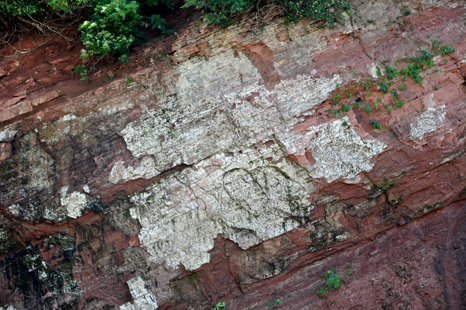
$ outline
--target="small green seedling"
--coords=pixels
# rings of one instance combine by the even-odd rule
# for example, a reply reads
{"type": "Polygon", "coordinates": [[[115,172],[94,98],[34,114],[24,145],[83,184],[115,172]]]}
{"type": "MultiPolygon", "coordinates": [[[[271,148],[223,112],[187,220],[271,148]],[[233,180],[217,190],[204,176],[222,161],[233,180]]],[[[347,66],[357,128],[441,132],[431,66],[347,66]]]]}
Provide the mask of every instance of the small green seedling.
{"type": "Polygon", "coordinates": [[[80,76],[80,81],[81,83],[89,80],[88,76],[88,72],[85,68],[85,66],[81,64],[82,65],[78,65],[73,69],[74,73],[79,74],[80,76]]]}
{"type": "Polygon", "coordinates": [[[225,308],[226,304],[225,302],[221,302],[217,303],[215,307],[210,310],[219,310],[221,308],[225,308]]]}
{"type": "Polygon", "coordinates": [[[379,78],[381,75],[382,75],[381,70],[379,66],[376,66],[376,73],[379,78]]]}
{"type": "MultiPolygon", "coordinates": [[[[444,41],[434,40],[436,39],[432,40],[432,44],[433,52],[437,54],[438,52],[439,54],[439,48],[440,44],[444,41]]],[[[430,37],[429,35],[428,38],[430,37]]]]}
{"type": "Polygon", "coordinates": [[[370,123],[374,129],[382,129],[382,127],[376,120],[372,119],[371,118],[370,123]]]}
{"type": "Polygon", "coordinates": [[[447,55],[448,55],[455,52],[456,50],[452,48],[447,45],[448,46],[444,46],[440,48],[441,54],[442,56],[447,55]]]}
{"type": "Polygon", "coordinates": [[[336,273],[334,268],[332,268],[322,275],[326,280],[326,288],[320,288],[317,293],[319,296],[323,296],[327,293],[331,291],[333,291],[339,288],[340,286],[340,278],[337,273],[336,273]]]}

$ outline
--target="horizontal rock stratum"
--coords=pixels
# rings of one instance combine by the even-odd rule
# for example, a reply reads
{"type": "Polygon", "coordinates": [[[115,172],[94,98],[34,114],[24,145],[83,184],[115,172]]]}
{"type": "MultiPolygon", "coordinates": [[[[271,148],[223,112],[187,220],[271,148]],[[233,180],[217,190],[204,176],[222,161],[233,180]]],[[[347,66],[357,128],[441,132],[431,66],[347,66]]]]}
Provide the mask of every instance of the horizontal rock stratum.
{"type": "Polygon", "coordinates": [[[227,309],[466,309],[466,292],[466,3],[461,0],[353,1],[354,11],[336,28],[323,27],[319,21],[304,20],[286,27],[279,16],[262,22],[247,15],[224,30],[187,19],[176,35],[157,36],[135,50],[128,65],[113,63],[101,64],[89,77],[91,82],[81,84],[71,71],[79,62],[80,44],[70,45],[61,37],[49,39],[33,36],[16,43],[15,48],[34,49],[26,59],[22,54],[2,59],[0,74],[0,309],[209,309],[224,301],[227,309]],[[318,291],[327,286],[322,274],[339,275],[340,287],[321,296],[318,291]],[[422,82],[414,82],[412,64],[426,56],[430,61],[419,74],[422,82]],[[456,51],[447,54],[435,50],[433,39],[456,51]],[[390,77],[396,67],[400,74],[390,77]]]}

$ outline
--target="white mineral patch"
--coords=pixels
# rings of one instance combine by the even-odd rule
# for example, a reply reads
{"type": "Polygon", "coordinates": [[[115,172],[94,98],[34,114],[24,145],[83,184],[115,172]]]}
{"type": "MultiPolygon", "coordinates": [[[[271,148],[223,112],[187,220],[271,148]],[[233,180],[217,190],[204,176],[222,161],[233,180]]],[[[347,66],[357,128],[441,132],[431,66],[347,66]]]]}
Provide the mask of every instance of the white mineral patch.
{"type": "MultiPolygon", "coordinates": [[[[274,90],[270,92],[263,90],[256,102],[261,105],[275,105],[278,109],[281,119],[289,120],[298,116],[309,110],[311,110],[328,98],[329,93],[335,89],[337,84],[342,82],[339,75],[334,75],[332,79],[324,78],[314,78],[313,76],[303,75],[299,75],[290,80],[285,80],[276,85],[274,90]]],[[[315,69],[312,74],[316,74],[315,69]]]]}
{"type": "MultiPolygon", "coordinates": [[[[180,65],[179,70],[178,95],[160,104],[156,110],[146,111],[144,116],[126,126],[121,132],[128,148],[135,157],[152,156],[154,163],[149,170],[151,176],[153,171],[163,171],[170,167],[182,164],[191,165],[222,151],[236,152],[270,136],[275,132],[293,125],[299,121],[297,117],[305,113],[309,115],[316,106],[322,102],[341,80],[336,74],[332,79],[301,75],[293,79],[280,82],[273,91],[268,91],[263,84],[259,72],[244,55],[240,54],[236,59],[232,52],[222,54],[209,59],[194,58],[180,65]],[[242,100],[253,93],[258,94],[253,103],[242,100]]],[[[136,167],[123,168],[121,163],[112,168],[111,183],[141,177],[141,172],[135,173],[136,167]]]]}
{"type": "Polygon", "coordinates": [[[5,306],[1,307],[3,306],[0,306],[0,310],[18,310],[15,308],[11,305],[7,306],[6,304],[5,306]]]}
{"type": "Polygon", "coordinates": [[[309,168],[310,175],[315,178],[324,178],[330,183],[341,177],[345,179],[354,179],[361,171],[370,171],[374,165],[371,161],[372,157],[382,152],[386,146],[384,143],[374,140],[365,140],[361,138],[353,127],[341,125],[345,122],[350,125],[350,120],[347,117],[333,122],[307,128],[307,133],[303,135],[297,135],[293,133],[284,134],[279,137],[289,153],[304,155],[306,149],[311,152],[316,164],[309,168]]]}
{"type": "Polygon", "coordinates": [[[259,85],[263,84],[262,79],[258,70],[244,54],[240,52],[236,58],[232,50],[215,56],[208,60],[200,57],[194,57],[180,64],[178,68],[180,75],[178,85],[178,93],[182,100],[191,101],[203,100],[214,101],[221,101],[225,98],[230,99],[234,99],[238,96],[254,92],[259,85]]]}
{"type": "Polygon", "coordinates": [[[60,201],[62,206],[66,208],[66,212],[68,217],[75,219],[81,216],[83,211],[86,207],[88,203],[86,195],[77,191],[70,194],[67,194],[69,186],[63,186],[60,191],[61,197],[60,201]]]}
{"type": "Polygon", "coordinates": [[[0,131],[0,142],[9,142],[13,140],[14,138],[14,137],[18,131],[16,130],[11,130],[11,126],[7,126],[5,129],[0,131]]]}
{"type": "Polygon", "coordinates": [[[129,303],[123,304],[125,305],[120,306],[120,310],[154,310],[158,308],[158,306],[156,298],[146,287],[145,281],[139,276],[136,276],[127,281],[133,300],[133,304],[129,303]]]}
{"type": "Polygon", "coordinates": [[[260,152],[254,149],[247,149],[240,153],[230,154],[221,153],[201,162],[194,167],[168,177],[132,198],[135,207],[131,211],[131,215],[139,220],[142,226],[139,238],[150,254],[153,262],[167,265],[174,268],[181,263],[189,270],[193,270],[210,261],[209,251],[214,247],[214,239],[220,232],[225,237],[237,242],[241,248],[246,249],[259,243],[287,232],[303,224],[303,218],[307,216],[313,207],[306,198],[312,190],[305,179],[308,175],[304,169],[300,169],[285,161],[280,164],[274,165],[264,158],[271,157],[273,161],[284,155],[276,144],[260,152]]]}
{"type": "Polygon", "coordinates": [[[418,119],[416,124],[411,124],[411,133],[408,137],[413,140],[422,140],[427,133],[437,130],[442,127],[444,122],[446,113],[445,106],[443,106],[436,108],[435,105],[434,94],[432,93],[424,99],[424,103],[427,105],[428,109],[420,115],[418,119]]]}
{"type": "Polygon", "coordinates": [[[343,122],[350,124],[349,119],[345,117],[344,119],[339,120],[326,124],[308,128],[310,134],[315,135],[316,138],[311,139],[308,147],[317,163],[310,169],[311,175],[316,178],[324,177],[330,183],[341,177],[345,179],[354,179],[361,171],[370,171],[374,165],[371,161],[372,157],[382,152],[386,145],[376,140],[363,140],[352,126],[342,126],[343,122]]]}
{"type": "Polygon", "coordinates": [[[160,172],[155,166],[154,160],[150,156],[144,157],[132,167],[132,166],[125,167],[124,162],[122,161],[117,162],[113,167],[109,176],[109,181],[115,184],[121,181],[125,181],[137,179],[142,178],[149,179],[159,174],[160,172]]]}
{"type": "Polygon", "coordinates": [[[69,114],[65,115],[62,119],[62,121],[66,121],[65,122],[73,120],[77,118],[75,115],[71,114],[69,114]]]}
{"type": "MultiPolygon", "coordinates": [[[[369,71],[372,77],[376,79],[379,78],[379,77],[377,73],[378,69],[377,71],[377,65],[376,63],[372,63],[369,71]]],[[[380,68],[380,65],[379,67],[381,71],[381,74],[383,74],[382,68],[380,68]]]]}
{"type": "Polygon", "coordinates": [[[45,208],[44,210],[43,217],[52,221],[61,221],[65,219],[66,219],[66,209],[62,208],[55,209],[51,208],[45,208]]]}
{"type": "Polygon", "coordinates": [[[15,204],[10,206],[6,209],[14,216],[17,217],[19,217],[21,213],[21,207],[17,204],[15,204]]]}

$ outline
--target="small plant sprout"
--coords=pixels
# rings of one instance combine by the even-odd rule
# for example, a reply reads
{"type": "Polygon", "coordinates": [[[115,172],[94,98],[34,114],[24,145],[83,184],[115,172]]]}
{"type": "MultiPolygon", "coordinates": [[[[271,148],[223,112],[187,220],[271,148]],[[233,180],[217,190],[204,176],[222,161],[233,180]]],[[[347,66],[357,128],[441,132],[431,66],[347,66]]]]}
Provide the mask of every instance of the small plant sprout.
{"type": "Polygon", "coordinates": [[[384,93],[388,93],[389,89],[389,88],[385,81],[382,81],[379,85],[380,91],[381,89],[384,93]]]}
{"type": "Polygon", "coordinates": [[[88,76],[88,72],[85,68],[85,66],[81,64],[82,65],[78,65],[73,69],[74,73],[79,74],[80,76],[80,81],[81,83],[89,80],[88,76]]]}
{"type": "MultiPolygon", "coordinates": [[[[436,39],[432,40],[432,45],[433,51],[435,54],[439,53],[439,48],[440,44],[444,41],[434,40],[436,39]]],[[[430,36],[427,37],[430,38],[430,36]]]]}
{"type": "Polygon", "coordinates": [[[447,55],[448,55],[455,52],[456,50],[452,48],[447,45],[445,46],[444,46],[440,48],[441,54],[442,56],[447,55]]]}
{"type": "Polygon", "coordinates": [[[343,73],[342,72],[341,68],[338,69],[339,74],[343,73]]]}
{"type": "Polygon", "coordinates": [[[382,75],[381,70],[379,66],[376,66],[376,73],[379,78],[381,75],[382,75]]]}
{"type": "Polygon", "coordinates": [[[447,64],[448,61],[445,57],[444,62],[444,64],[447,64]]]}
{"type": "Polygon", "coordinates": [[[317,293],[319,296],[323,296],[327,293],[331,291],[333,291],[339,288],[340,286],[340,278],[337,273],[336,273],[334,268],[332,268],[322,275],[326,280],[326,288],[320,288],[317,293]]]}
{"type": "Polygon", "coordinates": [[[382,101],[381,97],[380,96],[377,98],[377,102],[381,103],[382,101]]]}
{"type": "Polygon", "coordinates": [[[370,121],[371,126],[375,129],[382,129],[382,127],[376,120],[372,119],[370,121]]]}
{"type": "Polygon", "coordinates": [[[133,80],[129,75],[126,80],[126,84],[130,84],[133,83],[133,80]]]}
{"type": "Polygon", "coordinates": [[[343,105],[343,110],[346,112],[348,112],[350,109],[351,108],[347,105],[343,105]]]}
{"type": "Polygon", "coordinates": [[[349,100],[350,99],[352,95],[352,93],[351,92],[347,92],[347,96],[349,100]]]}
{"type": "Polygon", "coordinates": [[[365,102],[363,110],[367,112],[365,113],[367,113],[372,116],[371,110],[372,112],[372,110],[367,102],[366,104],[365,102]]]}
{"type": "Polygon", "coordinates": [[[219,310],[221,308],[225,308],[226,304],[225,302],[221,302],[217,303],[215,307],[211,309],[214,310],[219,310]]]}
{"type": "Polygon", "coordinates": [[[434,92],[435,91],[439,90],[439,88],[437,87],[433,87],[434,92]]]}
{"type": "Polygon", "coordinates": [[[338,94],[331,99],[335,102],[335,105],[337,105],[339,100],[340,100],[342,93],[340,93],[338,94]]]}

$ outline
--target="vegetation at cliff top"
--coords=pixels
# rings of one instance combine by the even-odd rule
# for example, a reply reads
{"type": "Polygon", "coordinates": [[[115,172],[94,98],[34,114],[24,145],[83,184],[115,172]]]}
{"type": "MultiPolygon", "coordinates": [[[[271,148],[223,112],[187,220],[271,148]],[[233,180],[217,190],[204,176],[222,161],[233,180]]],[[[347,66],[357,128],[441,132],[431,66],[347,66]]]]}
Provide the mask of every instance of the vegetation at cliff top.
{"type": "Polygon", "coordinates": [[[332,28],[339,20],[343,21],[341,12],[349,9],[349,0],[186,0],[177,6],[175,0],[2,0],[0,4],[0,42],[7,44],[11,43],[16,36],[32,31],[36,31],[44,35],[52,33],[59,34],[65,29],[77,22],[81,23],[79,29],[84,47],[81,54],[84,64],[94,57],[101,57],[109,55],[117,56],[123,62],[128,61],[128,52],[130,47],[144,42],[146,37],[142,30],[149,27],[157,29],[163,33],[171,32],[165,25],[165,21],[160,14],[161,10],[192,7],[203,10],[206,22],[224,27],[229,26],[237,15],[255,10],[259,12],[264,5],[271,5],[279,8],[285,17],[285,23],[296,23],[301,18],[307,17],[326,21],[332,28]]]}

